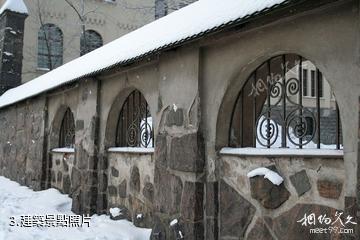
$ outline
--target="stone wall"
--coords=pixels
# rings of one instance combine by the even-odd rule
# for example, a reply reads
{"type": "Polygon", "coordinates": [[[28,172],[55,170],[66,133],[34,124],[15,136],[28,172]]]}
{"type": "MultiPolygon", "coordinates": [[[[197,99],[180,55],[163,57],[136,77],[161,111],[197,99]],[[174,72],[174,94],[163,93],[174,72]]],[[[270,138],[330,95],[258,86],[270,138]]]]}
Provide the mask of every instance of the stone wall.
{"type": "Polygon", "coordinates": [[[119,207],[124,215],[123,217],[131,220],[138,226],[143,226],[152,227],[152,218],[154,194],[154,170],[155,160],[152,153],[142,153],[110,152],[108,156],[109,161],[107,190],[108,196],[108,208],[115,207],[119,207]]]}
{"type": "Polygon", "coordinates": [[[51,187],[55,188],[66,194],[69,194],[72,184],[72,180],[70,180],[74,178],[72,175],[72,169],[74,165],[75,161],[75,154],[71,153],[52,152],[51,155],[52,156],[51,161],[52,161],[51,168],[51,187]]]}
{"type": "Polygon", "coordinates": [[[25,103],[18,104],[10,108],[5,108],[0,111],[0,127],[1,131],[0,138],[1,145],[0,150],[0,174],[20,183],[29,186],[35,190],[39,190],[43,181],[42,167],[43,165],[44,129],[44,125],[45,111],[44,113],[45,102],[45,98],[37,98],[25,103]]]}
{"type": "MultiPolygon", "coordinates": [[[[343,188],[345,179],[344,163],[342,158],[319,158],[311,156],[303,157],[282,157],[250,156],[249,157],[221,155],[221,179],[219,183],[219,207],[220,239],[244,238],[251,239],[311,239],[312,236],[328,238],[332,234],[314,235],[310,234],[309,230],[311,226],[302,226],[299,222],[304,216],[314,213],[318,216],[325,214],[334,221],[336,211],[344,211],[345,200],[343,188]],[[284,182],[278,187],[262,176],[248,178],[247,173],[259,167],[266,167],[278,173],[284,178],[284,182]]],[[[356,226],[349,224],[352,228],[356,226]]]]}
{"type": "Polygon", "coordinates": [[[309,237],[299,225],[290,221],[311,212],[333,216],[336,209],[356,215],[355,197],[358,193],[356,188],[358,157],[357,114],[354,110],[358,103],[359,89],[358,85],[359,67],[354,63],[358,58],[352,46],[357,45],[354,28],[358,23],[357,7],[352,0],[341,5],[292,17],[291,22],[285,17],[268,26],[261,22],[250,26],[255,29],[230,30],[162,53],[127,66],[116,67],[91,78],[86,78],[52,90],[37,97],[0,109],[0,174],[39,190],[42,182],[44,187],[54,186],[64,192],[69,192],[73,199],[73,211],[77,213],[108,213],[109,207],[123,207],[128,209],[128,216],[139,226],[152,227],[152,239],[171,240],[184,235],[186,240],[199,239],[292,239],[309,237]],[[316,63],[333,87],[340,110],[344,140],[344,158],[294,157],[251,157],[219,155],[219,151],[228,145],[229,123],[234,103],[242,85],[253,71],[265,61],[274,56],[288,52],[300,54],[316,63]],[[109,148],[115,146],[115,131],[121,106],[129,93],[135,89],[141,91],[149,106],[154,125],[155,147],[153,154],[108,152],[109,148]],[[62,117],[68,106],[75,118],[75,154],[51,153],[51,149],[58,148],[58,138],[62,117]],[[261,177],[249,179],[245,176],[249,171],[259,166],[270,167],[286,179],[280,187],[275,187],[261,177]],[[171,227],[170,222],[175,219],[179,221],[171,227]]]}

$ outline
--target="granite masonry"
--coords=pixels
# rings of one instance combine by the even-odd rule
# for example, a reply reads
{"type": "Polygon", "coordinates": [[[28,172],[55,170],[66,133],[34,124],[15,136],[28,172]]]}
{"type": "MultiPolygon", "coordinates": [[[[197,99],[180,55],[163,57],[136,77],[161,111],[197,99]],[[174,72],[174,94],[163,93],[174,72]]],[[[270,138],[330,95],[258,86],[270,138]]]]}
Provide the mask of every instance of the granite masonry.
{"type": "MultiPolygon", "coordinates": [[[[127,64],[110,68],[0,109],[0,174],[36,190],[53,187],[73,197],[72,210],[77,213],[109,214],[109,207],[120,207],[123,214],[114,220],[127,218],[140,227],[152,228],[151,240],[184,239],[188,240],[283,239],[359,239],[355,224],[359,215],[360,189],[359,157],[360,141],[359,79],[360,73],[360,6],[357,0],[336,0],[313,1],[292,1],[283,7],[248,19],[244,22],[195,39],[127,64]],[[275,155],[271,148],[266,153],[250,154],[243,148],[229,148],[231,114],[238,95],[251,73],[270,58],[287,53],[298,54],[312,61],[321,71],[331,86],[340,110],[343,150],[327,150],[309,153],[304,149],[294,149],[288,154],[275,155]],[[118,119],[125,100],[134,89],[140,91],[149,107],[154,132],[154,147],[147,149],[117,146],[116,141],[118,119]],[[62,150],[59,145],[59,134],[66,109],[71,111],[74,118],[75,141],[72,151],[62,150]],[[284,181],[276,186],[262,176],[246,177],[249,172],[260,167],[268,168],[281,176],[284,181]],[[315,229],[328,227],[329,219],[335,223],[331,226],[347,229],[347,233],[332,232],[320,233],[315,229]],[[339,215],[345,226],[336,220],[339,215]],[[169,225],[176,218],[178,223],[169,225]]],[[[1,77],[0,86],[5,84],[1,77]]]]}

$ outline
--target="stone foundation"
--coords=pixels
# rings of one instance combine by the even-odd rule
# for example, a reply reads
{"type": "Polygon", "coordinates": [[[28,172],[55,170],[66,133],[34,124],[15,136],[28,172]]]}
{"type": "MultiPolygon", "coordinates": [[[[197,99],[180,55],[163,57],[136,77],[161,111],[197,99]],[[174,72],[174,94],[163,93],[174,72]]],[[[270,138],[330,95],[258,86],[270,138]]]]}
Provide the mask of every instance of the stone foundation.
{"type": "Polygon", "coordinates": [[[113,152],[109,152],[108,157],[109,161],[107,189],[108,201],[108,208],[114,207],[118,207],[123,210],[124,218],[130,219],[138,226],[151,227],[154,193],[154,158],[152,153],[139,153],[113,152]]]}
{"type": "MultiPolygon", "coordinates": [[[[327,215],[332,221],[336,221],[336,212],[343,212],[343,215],[348,214],[345,205],[343,187],[345,179],[344,163],[342,158],[290,157],[275,157],[271,158],[263,156],[237,156],[221,155],[221,178],[219,196],[219,207],[220,239],[236,239],[240,238],[253,239],[314,239],[338,239],[342,234],[320,234],[310,233],[310,228],[324,228],[329,226],[319,223],[318,217],[327,215]],[[257,167],[266,167],[276,172],[285,179],[278,187],[262,176],[253,177],[249,179],[246,174],[257,167]],[[301,219],[314,213],[316,217],[314,226],[308,224],[303,225],[301,219]]],[[[347,224],[346,228],[355,229],[356,225],[347,224]]],[[[347,215],[341,217],[345,224],[347,215]]],[[[339,223],[335,226],[342,227],[339,223]]],[[[354,221],[355,215],[351,215],[354,221]]],[[[348,234],[349,238],[354,235],[348,234]]]]}
{"type": "Polygon", "coordinates": [[[52,159],[51,171],[50,176],[51,174],[51,187],[55,188],[59,190],[63,193],[68,194],[71,196],[72,182],[72,171],[75,161],[75,155],[72,153],[64,153],[52,152],[51,157],[52,155],[51,161],[52,159]]]}

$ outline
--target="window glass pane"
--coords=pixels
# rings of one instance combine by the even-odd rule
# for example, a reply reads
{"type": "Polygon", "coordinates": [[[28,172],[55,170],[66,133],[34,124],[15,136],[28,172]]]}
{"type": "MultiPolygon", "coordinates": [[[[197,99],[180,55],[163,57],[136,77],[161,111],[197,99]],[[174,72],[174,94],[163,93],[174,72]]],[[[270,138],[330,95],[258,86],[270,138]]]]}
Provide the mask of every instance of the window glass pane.
{"type": "Polygon", "coordinates": [[[80,37],[81,55],[83,55],[96,49],[102,46],[103,44],[102,38],[100,34],[95,31],[91,30],[87,30],[86,32],[85,30],[85,39],[83,35],[80,37]]]}
{"type": "Polygon", "coordinates": [[[38,35],[38,67],[52,69],[62,65],[63,45],[63,38],[61,30],[57,26],[53,24],[46,24],[40,28],[38,35]]]}

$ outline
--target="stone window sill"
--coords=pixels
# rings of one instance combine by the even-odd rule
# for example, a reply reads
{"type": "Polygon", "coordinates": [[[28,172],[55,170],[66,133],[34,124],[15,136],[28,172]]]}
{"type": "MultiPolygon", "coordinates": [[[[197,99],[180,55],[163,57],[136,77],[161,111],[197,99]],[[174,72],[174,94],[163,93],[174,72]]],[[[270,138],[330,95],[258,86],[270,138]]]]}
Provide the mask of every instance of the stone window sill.
{"type": "Polygon", "coordinates": [[[39,72],[49,72],[50,70],[51,69],[38,67],[35,69],[39,72]]]}
{"type": "Polygon", "coordinates": [[[50,151],[53,153],[75,153],[75,149],[73,148],[55,148],[50,151]]]}
{"type": "Polygon", "coordinates": [[[315,157],[322,158],[343,158],[344,154],[343,150],[323,149],[305,149],[275,148],[271,149],[263,148],[223,148],[220,152],[221,155],[247,156],[254,156],[277,157],[296,157],[317,158],[315,157]]]}
{"type": "Polygon", "coordinates": [[[150,154],[154,153],[154,148],[150,148],[134,147],[112,147],[107,150],[107,151],[111,153],[128,153],[145,154],[150,154]]]}

